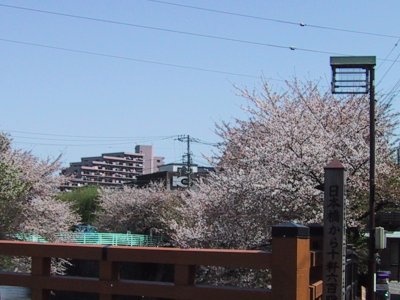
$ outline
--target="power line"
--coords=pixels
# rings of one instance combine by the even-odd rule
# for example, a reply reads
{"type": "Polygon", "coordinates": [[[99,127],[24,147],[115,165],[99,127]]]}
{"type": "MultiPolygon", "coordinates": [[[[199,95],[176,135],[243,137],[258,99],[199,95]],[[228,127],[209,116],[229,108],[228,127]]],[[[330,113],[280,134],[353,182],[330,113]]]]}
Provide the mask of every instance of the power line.
{"type": "MultiPolygon", "coordinates": [[[[39,141],[50,141],[73,142],[89,142],[87,143],[99,142],[103,144],[99,145],[111,145],[130,144],[136,142],[142,142],[159,141],[163,140],[172,139],[176,140],[182,137],[180,135],[162,136],[133,137],[112,137],[90,136],[68,135],[59,134],[39,133],[35,132],[12,130],[6,132],[17,132],[21,133],[30,134],[33,136],[9,135],[13,139],[25,139],[39,141]],[[108,144],[103,142],[109,142],[108,144]]],[[[218,146],[219,143],[208,142],[195,138],[190,137],[191,142],[203,145],[212,146],[218,146]]],[[[72,145],[83,146],[87,145],[90,146],[94,144],[48,144],[51,145],[58,145],[65,146],[72,145]]],[[[24,142],[26,143],[30,143],[34,144],[34,142],[24,142]]]]}
{"type": "Polygon", "coordinates": [[[221,144],[219,143],[209,142],[197,139],[192,142],[194,142],[200,144],[209,146],[213,146],[215,147],[221,144]]]}
{"type": "Polygon", "coordinates": [[[193,159],[194,162],[200,166],[204,166],[208,167],[206,166],[212,167],[212,166],[209,161],[204,160],[202,161],[195,159],[193,159]]]}
{"type": "MultiPolygon", "coordinates": [[[[400,37],[395,43],[389,52],[385,57],[383,60],[383,61],[387,61],[387,60],[390,56],[396,47],[397,47],[399,42],[400,42],[400,37]]],[[[381,66],[382,68],[383,64],[380,65],[377,68],[377,70],[380,69],[381,66]]]]}
{"type": "Polygon", "coordinates": [[[393,94],[398,93],[400,92],[400,90],[393,90],[393,91],[385,93],[379,93],[379,96],[385,96],[393,94]]]}
{"type": "MultiPolygon", "coordinates": [[[[398,62],[398,61],[400,57],[400,51],[399,53],[395,59],[391,64],[383,75],[380,79],[378,83],[377,84],[378,87],[380,84],[386,76],[390,71],[396,62],[398,62]]],[[[397,47],[398,43],[400,40],[400,38],[396,43],[394,47],[391,49],[395,49],[393,48],[397,47]]],[[[391,50],[390,54],[392,52],[391,50]]]]}
{"type": "Polygon", "coordinates": [[[400,92],[399,87],[400,89],[400,78],[394,85],[391,90],[387,93],[385,95],[381,100],[382,102],[388,100],[388,102],[392,101],[392,99],[396,97],[400,92]],[[389,98],[390,96],[390,100],[389,98]]]}
{"type": "Polygon", "coordinates": [[[99,146],[104,146],[127,145],[140,142],[145,142],[171,139],[176,137],[176,135],[172,136],[164,136],[142,137],[124,137],[122,140],[121,137],[110,137],[88,136],[80,136],[57,134],[53,134],[32,132],[12,130],[10,132],[17,132],[21,133],[30,134],[34,136],[27,136],[11,135],[12,140],[13,138],[13,143],[19,144],[23,144],[43,146],[53,146],[76,147],[99,146]],[[54,141],[67,142],[65,143],[47,143],[41,141],[54,141]],[[81,139],[83,138],[90,139],[86,141],[81,139]],[[55,138],[48,138],[48,136],[53,137],[57,137],[55,138]],[[66,138],[57,138],[58,137],[68,137],[66,138]],[[26,140],[35,140],[33,141],[24,141],[26,140]],[[94,142],[100,142],[98,143],[92,143],[94,142]],[[96,138],[97,140],[92,139],[96,138]]]}
{"type": "Polygon", "coordinates": [[[391,100],[392,99],[398,95],[400,91],[400,90],[398,90],[400,86],[400,78],[389,92],[388,94],[392,94],[391,100]]]}
{"type": "Polygon", "coordinates": [[[141,142],[154,141],[154,139],[106,139],[102,139],[98,140],[92,139],[89,140],[81,138],[82,139],[62,138],[50,138],[34,136],[29,136],[11,135],[11,138],[15,139],[15,138],[19,139],[38,140],[54,141],[73,142],[108,142],[106,141],[115,142],[127,142],[129,141],[130,143],[135,142],[141,142]]]}
{"type": "Polygon", "coordinates": [[[380,84],[392,68],[397,61],[398,63],[398,61],[400,57],[400,53],[399,53],[396,58],[389,67],[380,79],[378,83],[377,84],[378,87],[380,84]]]}
{"type": "Polygon", "coordinates": [[[192,9],[210,12],[215,13],[228,15],[259,20],[279,23],[298,26],[326,30],[343,32],[374,36],[389,38],[400,38],[400,36],[393,35],[380,33],[376,33],[349,29],[322,25],[303,23],[305,22],[298,22],[280,19],[270,18],[239,13],[222,10],[213,9],[202,7],[182,4],[165,1],[157,0],[148,0],[146,1],[162,4],[192,9]]]}
{"type": "Polygon", "coordinates": [[[56,134],[48,133],[44,133],[27,131],[13,130],[9,130],[3,129],[3,131],[8,132],[22,133],[27,134],[45,136],[65,137],[76,138],[81,138],[108,139],[144,139],[149,140],[164,139],[168,139],[177,137],[179,135],[163,136],[98,136],[76,135],[56,134]]]}
{"type": "MultiPolygon", "coordinates": [[[[99,22],[115,24],[150,30],[172,33],[185,35],[220,40],[241,43],[259,46],[263,46],[283,49],[294,50],[324,54],[339,55],[345,55],[345,54],[336,52],[313,49],[304,48],[292,46],[288,46],[254,41],[232,38],[208,34],[204,34],[185,31],[177,30],[166,28],[143,25],[124,22],[106,19],[83,16],[50,11],[30,8],[10,5],[0,4],[0,6],[5,7],[19,9],[36,12],[55,15],[66,17],[81,19],[99,22]]],[[[81,51],[83,52],[88,54],[87,51],[81,51]]],[[[40,44],[34,44],[37,45],[43,46],[40,44]]],[[[57,49],[59,47],[53,47],[57,49]]],[[[120,56],[115,58],[121,58],[120,56]]]]}
{"type": "MultiPolygon", "coordinates": [[[[334,55],[349,55],[349,54],[337,52],[315,49],[283,45],[254,41],[233,38],[220,36],[183,31],[166,28],[149,26],[99,18],[76,15],[57,12],[24,7],[10,5],[0,4],[0,7],[5,7],[30,11],[61,16],[100,22],[133,27],[144,29],[152,30],[199,37],[248,44],[258,46],[262,46],[288,50],[295,51],[295,50],[305,52],[334,55]]],[[[197,67],[180,65],[148,60],[139,59],[128,57],[101,53],[83,50],[60,47],[36,43],[0,38],[0,41],[47,48],[66,51],[113,58],[129,60],[138,62],[155,64],[180,68],[217,73],[255,78],[258,78],[252,75],[209,69],[197,67]]],[[[147,0],[162,3],[168,3],[172,5],[176,5],[169,2],[151,0],[147,0]]],[[[330,27],[315,25],[306,25],[321,28],[328,28],[330,27]]],[[[205,10],[209,10],[203,8],[187,6],[190,7],[205,10]]],[[[286,22],[291,23],[293,22],[278,20],[280,22],[286,22]]],[[[394,61],[387,59],[378,59],[379,60],[394,61]]],[[[399,36],[389,36],[395,38],[400,38],[399,36]]],[[[346,30],[342,29],[342,31],[350,31],[346,30]]],[[[270,79],[277,80],[272,78],[270,79]]]]}
{"type": "MultiPolygon", "coordinates": [[[[0,38],[0,41],[17,44],[38,47],[75,53],[104,57],[143,63],[159,65],[183,69],[187,69],[197,71],[213,73],[229,75],[245,77],[254,78],[259,78],[256,76],[247,74],[224,71],[212,69],[203,68],[191,66],[160,62],[161,61],[156,61],[140,59],[124,56],[114,55],[97,52],[75,49],[55,46],[37,43],[0,38]]],[[[269,79],[274,80],[273,77],[269,79]]]]}
{"type": "Polygon", "coordinates": [[[13,141],[13,143],[20,144],[24,144],[38,146],[55,146],[74,147],[79,147],[98,146],[104,146],[119,145],[123,145],[132,144],[131,142],[119,143],[111,143],[93,144],[67,144],[45,143],[29,142],[13,141]]]}

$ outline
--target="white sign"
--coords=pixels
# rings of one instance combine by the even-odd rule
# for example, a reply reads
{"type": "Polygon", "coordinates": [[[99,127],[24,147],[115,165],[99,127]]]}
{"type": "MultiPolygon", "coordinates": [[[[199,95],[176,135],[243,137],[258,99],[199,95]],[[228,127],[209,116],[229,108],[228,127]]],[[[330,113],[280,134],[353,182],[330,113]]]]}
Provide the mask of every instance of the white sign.
{"type": "Polygon", "coordinates": [[[188,187],[188,177],[186,176],[173,176],[172,179],[172,187],[188,187]]]}

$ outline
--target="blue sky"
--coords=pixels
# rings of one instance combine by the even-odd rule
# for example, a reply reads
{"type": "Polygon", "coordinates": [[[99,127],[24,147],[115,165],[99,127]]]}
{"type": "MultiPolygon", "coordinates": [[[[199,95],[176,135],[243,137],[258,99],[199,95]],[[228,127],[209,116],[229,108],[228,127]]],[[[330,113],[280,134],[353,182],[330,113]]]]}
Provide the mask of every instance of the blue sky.
{"type": "MultiPolygon", "coordinates": [[[[400,65],[396,58],[400,54],[398,13],[400,9],[399,0],[377,1],[332,1],[202,0],[170,0],[166,1],[134,0],[37,1],[0,0],[0,130],[10,133],[14,140],[14,147],[29,150],[41,158],[62,156],[65,165],[84,156],[93,156],[106,152],[133,151],[135,144],[153,144],[157,155],[166,156],[167,162],[180,161],[186,146],[173,138],[177,135],[187,134],[206,142],[217,142],[218,138],[214,133],[215,123],[246,117],[240,107],[247,103],[238,96],[234,86],[258,89],[264,76],[277,91],[283,89],[283,81],[295,77],[319,81],[322,88],[329,85],[331,74],[328,57],[335,55],[377,55],[377,83],[383,77],[376,90],[381,93],[392,92],[394,108],[400,111],[397,95],[400,65]],[[87,17],[86,19],[63,16],[55,13],[87,17]],[[87,18],[111,20],[115,23],[91,20],[87,18]],[[239,16],[234,14],[246,15],[260,18],[239,16]],[[46,12],[27,10],[22,7],[46,12]],[[220,13],[211,10],[229,12],[220,13]]],[[[192,147],[196,163],[205,164],[202,154],[208,155],[212,149],[208,145],[193,143],[192,147]]]]}

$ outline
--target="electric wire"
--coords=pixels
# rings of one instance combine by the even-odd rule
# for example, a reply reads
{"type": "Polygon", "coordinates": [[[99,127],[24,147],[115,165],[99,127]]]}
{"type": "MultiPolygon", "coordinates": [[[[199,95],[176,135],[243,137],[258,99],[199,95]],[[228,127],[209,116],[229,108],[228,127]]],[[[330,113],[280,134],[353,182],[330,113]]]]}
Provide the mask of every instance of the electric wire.
{"type": "MultiPolygon", "coordinates": [[[[108,141],[104,139],[98,140],[92,139],[86,140],[88,139],[75,139],[67,138],[69,139],[61,138],[53,138],[26,136],[15,135],[11,135],[11,138],[15,139],[19,139],[38,140],[54,141],[73,142],[103,142],[108,141]]],[[[156,139],[152,139],[146,138],[148,139],[110,139],[110,141],[115,142],[126,142],[131,141],[129,142],[146,141],[153,141],[156,139]]]]}
{"type": "Polygon", "coordinates": [[[198,158],[194,158],[193,161],[195,163],[199,165],[204,165],[211,166],[209,161],[208,161],[205,159],[198,158]]]}
{"type": "MultiPolygon", "coordinates": [[[[0,6],[5,7],[20,9],[37,12],[68,17],[88,20],[92,21],[109,23],[139,28],[143,29],[159,31],[186,35],[227,41],[262,46],[278,48],[283,49],[295,50],[325,54],[344,55],[344,54],[335,52],[320,50],[303,48],[266,43],[239,39],[206,34],[196,33],[165,28],[129,23],[106,19],[96,18],[89,17],[56,12],[16,6],[10,5],[0,4],[0,6]]],[[[42,44],[31,43],[36,45],[43,46],[42,44]]],[[[116,58],[121,58],[123,57],[116,56],[116,58]]],[[[55,47],[53,48],[57,49],[60,47],[55,47]]],[[[89,51],[87,51],[81,51],[85,53],[89,51]]],[[[53,47],[49,46],[45,45],[48,47],[53,47]]]]}
{"type": "Polygon", "coordinates": [[[79,147],[102,146],[106,146],[125,145],[132,144],[131,142],[119,143],[110,143],[90,144],[68,144],[50,143],[46,143],[30,142],[12,141],[12,143],[21,144],[23,144],[35,146],[54,146],[73,147],[79,147]]]}
{"type": "Polygon", "coordinates": [[[27,131],[2,129],[2,131],[19,133],[35,135],[46,136],[62,137],[75,138],[106,139],[133,139],[135,140],[140,139],[138,140],[147,139],[145,140],[166,139],[174,138],[178,135],[160,136],[99,136],[77,135],[55,134],[50,133],[46,133],[27,131]]]}
{"type": "MultiPolygon", "coordinates": [[[[177,30],[166,28],[143,25],[113,20],[107,19],[84,16],[80,15],[70,14],[46,10],[24,7],[12,5],[0,4],[0,7],[4,7],[23,10],[54,15],[66,17],[86,20],[113,24],[126,26],[150,30],[152,30],[173,33],[193,36],[207,38],[223,40],[227,41],[243,43],[255,45],[282,48],[293,50],[307,51],[312,52],[330,54],[341,54],[327,51],[295,47],[278,45],[274,44],[252,41],[219,36],[177,30]]],[[[289,23],[294,24],[294,22],[291,22],[279,20],[275,20],[281,23],[289,23]]],[[[273,20],[275,19],[265,19],[268,20],[273,20]]],[[[322,28],[325,26],[318,26],[322,28]]],[[[162,1],[158,1],[161,3],[162,1]]]]}
{"type": "Polygon", "coordinates": [[[395,93],[399,93],[400,91],[400,89],[397,89],[391,92],[383,93],[379,93],[380,96],[385,96],[390,95],[395,93]]]}
{"type": "MultiPolygon", "coordinates": [[[[379,86],[383,80],[387,75],[393,67],[395,63],[397,63],[400,57],[400,51],[399,53],[395,59],[391,64],[386,70],[385,72],[381,77],[379,81],[376,85],[377,86],[379,86]]],[[[384,58],[387,59],[388,59],[391,54],[398,45],[399,41],[400,43],[400,38],[399,38],[392,48],[388,55],[384,58]]],[[[378,68],[379,70],[379,67],[378,68]]]]}
{"type": "MultiPolygon", "coordinates": [[[[183,69],[187,69],[195,71],[214,73],[228,75],[245,77],[254,78],[259,78],[256,76],[247,74],[230,72],[226,71],[191,66],[160,62],[160,61],[149,60],[141,59],[130,57],[103,53],[91,51],[75,49],[55,46],[45,44],[14,40],[10,39],[0,38],[0,41],[17,44],[51,49],[74,53],[84,54],[89,55],[103,57],[111,58],[142,63],[152,64],[183,69]]],[[[273,77],[269,79],[274,80],[273,77]]]]}
{"type": "Polygon", "coordinates": [[[20,133],[31,134],[31,136],[10,135],[12,142],[18,144],[22,144],[42,146],[52,146],[75,147],[105,146],[128,145],[135,143],[142,143],[166,140],[171,139],[176,137],[176,135],[171,136],[125,137],[110,137],[88,136],[70,135],[56,134],[42,133],[25,131],[11,130],[6,131],[7,132],[16,132],[20,133]],[[54,141],[65,142],[63,143],[48,143],[45,141],[54,141]]]}
{"type": "MultiPolygon", "coordinates": [[[[32,136],[10,135],[13,143],[35,146],[52,146],[75,147],[107,146],[128,145],[135,143],[149,141],[158,141],[171,139],[175,140],[180,135],[162,136],[134,137],[112,137],[88,136],[58,134],[42,133],[26,131],[10,130],[7,132],[16,132],[34,135],[32,136]],[[66,142],[64,143],[47,143],[41,141],[55,141],[66,142]],[[27,140],[34,140],[32,141],[25,141],[27,140]],[[84,139],[90,139],[88,140],[82,140],[84,139]]],[[[218,143],[207,142],[196,138],[192,138],[191,142],[203,145],[216,147],[218,143]]]]}
{"type": "MultiPolygon", "coordinates": [[[[334,52],[312,49],[302,48],[244,40],[205,34],[189,32],[157,27],[148,26],[112,20],[82,16],[50,11],[11,5],[0,4],[1,7],[5,7],[55,15],[73,18],[83,19],[92,21],[109,23],[119,25],[129,26],[138,28],[154,30],[188,35],[222,40],[276,48],[302,51],[325,54],[342,55],[346,54],[334,52]]],[[[378,36],[382,37],[399,38],[387,56],[382,61],[391,61],[392,63],[376,85],[380,84],[400,58],[400,54],[393,60],[388,59],[394,50],[400,40],[399,36],[352,30],[334,27],[325,26],[270,18],[260,17],[212,9],[157,0],[146,0],[152,2],[177,6],[206,11],[217,13],[233,15],[243,17],[294,25],[306,26],[314,28],[339,31],[378,36]]],[[[202,71],[249,77],[256,78],[256,76],[249,75],[202,68],[160,62],[133,58],[124,56],[113,55],[83,50],[67,48],[35,43],[0,38],[1,41],[53,49],[91,55],[128,60],[137,62],[157,64],[167,66],[202,71]]],[[[393,87],[388,94],[396,93],[397,89],[400,84],[400,79],[393,87]]],[[[212,146],[219,144],[197,141],[196,142],[212,146]]]]}
{"type": "Polygon", "coordinates": [[[220,145],[220,143],[209,142],[200,140],[198,140],[193,142],[204,145],[211,146],[215,147],[220,145]]]}
{"type": "Polygon", "coordinates": [[[396,58],[391,64],[385,72],[381,77],[377,84],[375,85],[379,86],[380,84],[390,71],[393,67],[395,63],[397,63],[400,57],[400,51],[396,58]]]}
{"type": "MultiPolygon", "coordinates": [[[[4,4],[0,4],[0,7],[5,7],[19,9],[36,12],[87,20],[115,24],[139,28],[186,35],[232,42],[248,44],[258,46],[262,46],[295,51],[309,52],[311,53],[335,55],[350,55],[345,53],[314,49],[292,46],[283,45],[254,41],[233,38],[213,35],[190,32],[158,27],[136,24],[106,19],[83,16],[58,12],[37,9],[4,4]]],[[[139,59],[122,56],[101,53],[83,50],[60,47],[36,43],[0,38],[0,41],[22,44],[33,46],[49,48],[53,49],[86,54],[115,58],[135,61],[138,62],[149,63],[188,69],[218,73],[256,78],[255,76],[246,74],[235,73],[189,66],[186,66],[155,61],[139,59]]],[[[400,38],[399,36],[389,36],[395,38],[400,38]]],[[[320,28],[324,28],[327,26],[317,26],[320,28]]],[[[388,61],[392,60],[386,59],[388,61]]]]}
{"type": "Polygon", "coordinates": [[[240,43],[253,45],[270,47],[284,49],[295,50],[318,53],[322,54],[345,55],[342,53],[322,50],[312,49],[290,46],[280,45],[276,44],[253,41],[220,36],[215,35],[198,33],[178,30],[166,28],[143,25],[130,23],[111,20],[105,19],[88,17],[62,13],[51,11],[35,9],[9,5],[0,4],[0,6],[7,7],[22,9],[37,12],[61,16],[67,17],[87,20],[114,24],[127,26],[150,30],[166,32],[185,35],[219,40],[240,43]]]}
{"type": "Polygon", "coordinates": [[[389,100],[386,102],[391,102],[394,98],[398,96],[400,92],[400,78],[393,86],[389,91],[389,92],[382,94],[383,96],[384,97],[380,100],[383,102],[387,100],[389,100]]]}
{"type": "MultiPolygon", "coordinates": [[[[10,5],[0,4],[0,6],[5,7],[20,9],[37,12],[61,16],[73,18],[83,19],[92,21],[109,23],[114,24],[127,26],[151,30],[173,33],[186,35],[207,38],[247,44],[270,47],[283,49],[294,50],[317,53],[324,54],[341,55],[345,55],[345,54],[337,52],[328,51],[315,49],[311,49],[299,47],[274,44],[233,38],[220,36],[183,31],[159,27],[150,26],[130,23],[106,19],[83,16],[63,13],[51,11],[29,8],[17,6],[10,5]]],[[[33,44],[42,46],[42,44],[31,43],[33,44]]]]}
{"type": "MultiPolygon", "coordinates": [[[[120,140],[117,140],[112,137],[87,136],[71,135],[47,133],[43,133],[27,131],[14,130],[10,130],[7,132],[16,132],[28,134],[32,134],[34,136],[29,136],[11,135],[12,143],[17,144],[27,145],[31,147],[40,146],[72,147],[82,147],[105,146],[109,148],[115,148],[115,146],[127,145],[131,145],[134,141],[130,139],[133,138],[137,139],[139,137],[124,137],[124,140],[129,139],[129,142],[115,142],[120,140]],[[44,141],[61,141],[66,143],[55,143],[41,142],[44,141]],[[88,143],[81,143],[83,142],[82,138],[89,139],[88,143]],[[97,138],[106,138],[111,141],[106,143],[107,140],[99,140],[97,138]],[[35,140],[33,141],[24,141],[27,139],[35,140]],[[92,143],[96,141],[100,141],[100,143],[92,143]],[[91,138],[96,138],[97,140],[92,140],[91,138]],[[70,143],[72,142],[80,142],[78,143],[70,143]],[[77,137],[82,139],[76,139],[77,137]]],[[[172,135],[168,136],[144,137],[148,140],[171,140],[175,141],[180,135],[172,135]]],[[[210,146],[214,146],[218,144],[204,141],[196,138],[192,138],[192,142],[199,144],[210,146]]],[[[200,165],[209,165],[209,162],[197,160],[196,162],[200,165]]],[[[181,160],[176,160],[175,163],[182,163],[181,160]]],[[[197,156],[192,154],[194,160],[197,156]]],[[[158,159],[156,156],[152,160],[158,159]]]]}
{"type": "Polygon", "coordinates": [[[386,102],[384,101],[391,102],[400,92],[400,78],[394,85],[389,92],[384,95],[384,97],[382,97],[381,102],[386,102]]]}
{"type": "MultiPolygon", "coordinates": [[[[383,60],[384,62],[387,61],[392,53],[398,45],[399,41],[400,43],[400,37],[395,43],[389,52],[385,57],[383,60]]],[[[384,63],[382,64],[377,67],[377,71],[378,70],[384,65],[384,63]]]]}
{"type": "Polygon", "coordinates": [[[270,18],[239,13],[222,10],[208,8],[196,6],[182,4],[159,0],[148,0],[146,1],[162,4],[192,9],[210,12],[215,13],[235,16],[253,19],[272,22],[280,23],[304,27],[308,27],[318,29],[326,30],[343,32],[374,36],[389,38],[400,38],[400,36],[396,35],[369,32],[349,29],[322,25],[303,23],[305,22],[298,22],[280,19],[270,18]]]}
{"type": "MultiPolygon", "coordinates": [[[[396,89],[399,87],[400,81],[400,79],[392,88],[388,93],[380,94],[383,96],[381,100],[381,102],[385,102],[387,99],[389,103],[390,102],[394,99],[393,98],[397,96],[400,91],[396,89]]],[[[383,75],[380,79],[376,86],[379,86],[390,71],[393,67],[395,63],[399,60],[400,56],[400,51],[398,55],[396,58],[389,67],[388,67],[383,75]]],[[[400,37],[395,43],[385,58],[383,64],[379,65],[377,69],[379,70],[383,65],[384,63],[390,56],[398,45],[399,41],[400,43],[400,37]]]]}

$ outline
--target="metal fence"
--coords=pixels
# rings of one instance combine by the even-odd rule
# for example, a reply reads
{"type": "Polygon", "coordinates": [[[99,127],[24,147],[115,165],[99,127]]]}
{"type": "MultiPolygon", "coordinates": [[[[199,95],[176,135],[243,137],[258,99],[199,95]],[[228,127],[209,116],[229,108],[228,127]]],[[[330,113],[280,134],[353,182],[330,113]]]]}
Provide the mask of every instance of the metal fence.
{"type": "Polygon", "coordinates": [[[346,290],[345,299],[348,300],[354,300],[359,299],[359,292],[358,269],[358,257],[356,253],[351,247],[349,244],[346,255],[346,290]]]}
{"type": "MultiPolygon", "coordinates": [[[[100,245],[127,246],[157,246],[161,245],[162,241],[162,237],[156,236],[145,235],[126,233],[127,234],[119,233],[110,233],[88,232],[67,232],[63,233],[59,233],[58,237],[60,240],[72,243],[100,245]]],[[[30,234],[15,234],[15,239],[24,241],[33,242],[42,242],[44,243],[48,241],[42,237],[38,235],[30,234]]]]}

